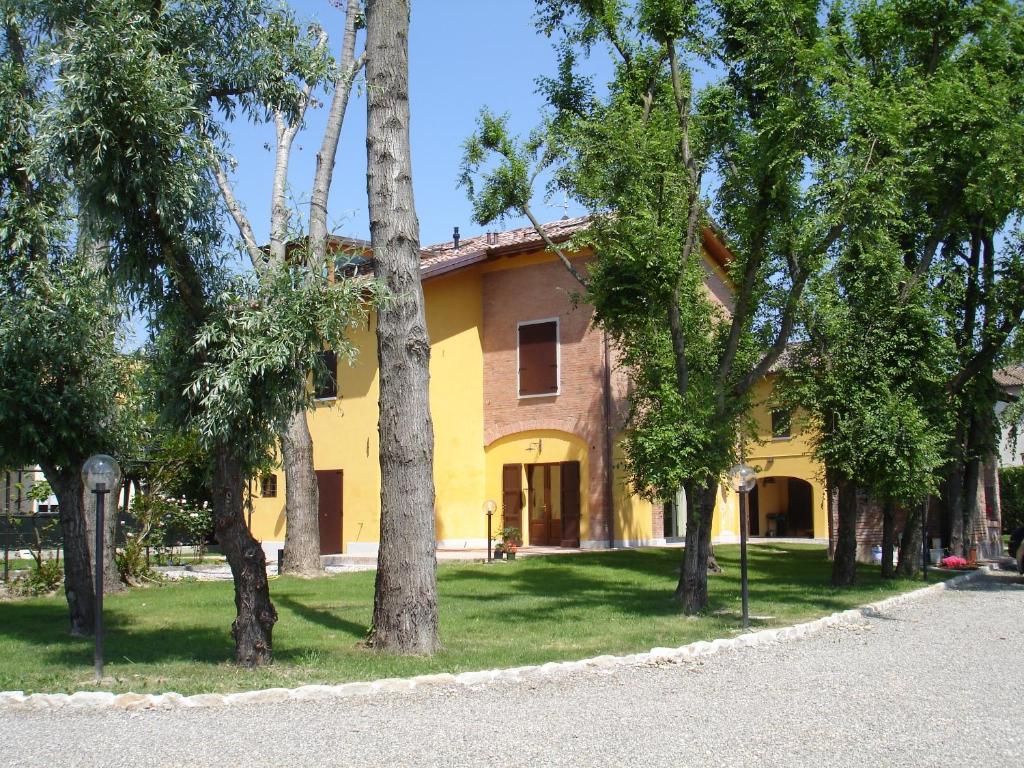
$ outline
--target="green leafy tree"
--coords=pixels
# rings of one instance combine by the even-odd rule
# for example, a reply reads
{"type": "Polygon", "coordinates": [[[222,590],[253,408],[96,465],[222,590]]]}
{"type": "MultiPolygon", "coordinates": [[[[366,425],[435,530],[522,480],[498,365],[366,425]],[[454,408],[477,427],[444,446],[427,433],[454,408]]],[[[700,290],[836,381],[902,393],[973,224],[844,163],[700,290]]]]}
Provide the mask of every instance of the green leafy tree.
{"type": "Polygon", "coordinates": [[[502,121],[484,112],[478,133],[467,142],[463,176],[481,223],[508,212],[526,213],[537,172],[554,165],[555,182],[595,214],[592,226],[572,244],[595,251],[584,296],[594,305],[598,322],[615,343],[635,383],[631,421],[624,437],[626,463],[637,489],[665,497],[681,486],[687,489],[687,538],[677,596],[688,614],[706,605],[712,516],[723,473],[737,457],[738,434],[749,413],[751,389],[780,358],[796,324],[804,288],[848,226],[862,217],[879,181],[866,146],[857,145],[841,156],[835,152],[838,140],[821,89],[820,9],[817,4],[721,2],[710,5],[654,1],[636,3],[539,1],[538,27],[559,40],[560,67],[556,77],[541,82],[553,110],[542,132],[521,143],[509,138],[502,121]],[[735,299],[724,308],[711,300],[704,287],[707,266],[699,245],[710,237],[724,241],[733,254],[729,269],[735,299]],[[605,98],[577,66],[596,47],[612,52],[616,68],[605,98]],[[713,58],[720,76],[701,90],[696,80],[713,58]]]}
{"type": "MultiPolygon", "coordinates": [[[[945,335],[956,345],[954,357],[947,364],[945,406],[956,415],[946,448],[947,461],[943,486],[943,537],[955,552],[966,554],[980,514],[976,501],[982,462],[994,452],[997,432],[992,414],[998,391],[991,376],[1015,341],[1024,308],[1024,275],[1019,234],[1013,234],[1021,212],[1020,182],[1024,169],[1018,149],[1024,132],[1024,12],[1018,2],[957,3],[892,1],[847,4],[838,51],[870,90],[862,101],[878,104],[881,112],[903,110],[899,140],[890,152],[898,158],[900,220],[897,230],[907,276],[899,293],[902,301],[910,301],[915,292],[927,291],[929,307],[941,318],[945,335]]],[[[884,134],[888,127],[882,120],[875,130],[884,134]]]]}
{"type": "MultiPolygon", "coordinates": [[[[261,274],[264,262],[285,263],[289,240],[304,240],[313,263],[322,263],[327,257],[328,221],[328,200],[342,126],[352,88],[365,62],[365,54],[356,55],[356,37],[363,20],[358,0],[347,0],[339,59],[335,66],[324,66],[327,34],[320,32],[317,45],[301,65],[282,61],[282,74],[296,78],[301,94],[297,112],[289,115],[281,109],[274,110],[276,145],[271,198],[270,245],[264,249],[256,242],[250,220],[237,201],[222,162],[216,167],[218,184],[230,214],[238,229],[243,244],[257,274],[261,274]],[[304,124],[306,111],[314,101],[314,90],[319,85],[326,85],[333,92],[312,182],[307,231],[297,231],[286,197],[292,146],[304,124]]],[[[286,482],[285,512],[287,521],[282,572],[309,576],[323,572],[320,557],[319,524],[319,496],[313,461],[313,448],[305,410],[295,412],[278,437],[286,482]]],[[[296,388],[306,388],[306,377],[298,377],[296,388]]]]}
{"type": "MultiPolygon", "coordinates": [[[[58,498],[65,551],[65,587],[72,634],[90,634],[93,627],[92,511],[86,509],[80,474],[81,464],[91,453],[102,451],[123,455],[133,432],[133,392],[124,362],[118,355],[119,312],[105,273],[94,264],[92,240],[78,232],[72,185],[49,154],[44,140],[48,86],[47,34],[34,3],[6,5],[1,13],[4,33],[0,39],[0,276],[4,288],[0,295],[0,464],[41,464],[58,498]]],[[[107,549],[103,554],[106,590],[120,587],[113,558],[113,530],[117,515],[108,515],[107,549]]]]}
{"type": "Polygon", "coordinates": [[[302,78],[288,77],[288,68],[316,58],[317,41],[302,35],[289,14],[259,0],[206,0],[159,6],[126,0],[97,0],[84,7],[68,6],[55,44],[58,73],[48,129],[52,150],[71,166],[84,211],[101,242],[109,242],[108,260],[116,276],[152,312],[158,333],[153,358],[165,387],[165,414],[198,434],[210,456],[214,522],[217,539],[231,566],[235,584],[235,660],[244,667],[270,662],[276,612],[269,596],[264,551],[246,528],[243,507],[244,480],[261,465],[286,417],[300,409],[307,394],[296,386],[296,377],[317,368],[324,344],[343,351],[346,340],[332,335],[358,317],[363,288],[357,284],[328,282],[325,263],[268,264],[266,283],[235,277],[220,264],[221,218],[214,160],[225,117],[261,118],[269,112],[292,117],[302,109],[302,78]]]}

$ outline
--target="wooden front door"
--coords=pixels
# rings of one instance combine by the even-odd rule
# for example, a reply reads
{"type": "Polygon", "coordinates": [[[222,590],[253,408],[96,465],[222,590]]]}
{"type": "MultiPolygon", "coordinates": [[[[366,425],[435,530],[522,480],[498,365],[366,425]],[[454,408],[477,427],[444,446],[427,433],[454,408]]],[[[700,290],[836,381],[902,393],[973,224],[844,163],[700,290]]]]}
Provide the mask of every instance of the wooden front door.
{"type": "Polygon", "coordinates": [[[502,481],[502,520],[501,527],[514,527],[522,530],[522,514],[523,504],[522,481],[522,464],[507,464],[503,466],[502,481]]]}
{"type": "Polygon", "coordinates": [[[343,490],[343,470],[316,471],[316,475],[319,494],[319,506],[318,515],[320,542],[320,554],[340,554],[342,550],[343,490]]]}
{"type": "MultiPolygon", "coordinates": [[[[529,545],[534,546],[543,546],[559,543],[561,536],[561,520],[553,501],[552,489],[553,481],[552,473],[553,465],[547,464],[526,465],[529,530],[529,545]]],[[[556,472],[558,465],[554,465],[556,472]]]]}
{"type": "Polygon", "coordinates": [[[580,547],[580,539],[581,516],[580,507],[580,462],[564,462],[560,465],[561,485],[561,534],[560,547],[580,547]]]}

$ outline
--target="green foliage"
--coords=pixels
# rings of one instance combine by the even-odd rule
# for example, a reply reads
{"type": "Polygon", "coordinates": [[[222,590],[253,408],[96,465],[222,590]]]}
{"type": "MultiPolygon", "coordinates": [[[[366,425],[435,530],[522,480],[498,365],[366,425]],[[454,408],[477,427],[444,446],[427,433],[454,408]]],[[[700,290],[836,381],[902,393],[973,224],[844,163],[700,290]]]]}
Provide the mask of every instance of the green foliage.
{"type": "Polygon", "coordinates": [[[27,263],[15,289],[0,293],[0,464],[22,465],[40,462],[64,465],[101,450],[121,456],[135,429],[129,364],[118,354],[118,313],[107,292],[105,280],[78,257],[49,261],[44,258],[27,263]]]}
{"type": "Polygon", "coordinates": [[[60,587],[64,579],[63,567],[60,559],[37,559],[29,575],[16,582],[16,589],[20,594],[29,596],[46,595],[53,593],[60,587]]]}
{"type": "MultiPolygon", "coordinates": [[[[252,470],[263,465],[289,415],[312,404],[312,389],[302,386],[307,370],[315,377],[324,375],[322,353],[326,345],[334,351],[339,361],[352,361],[358,351],[348,336],[367,321],[368,311],[382,296],[376,283],[364,280],[328,280],[326,269],[271,264],[258,279],[249,276],[232,279],[216,297],[210,319],[199,330],[191,353],[198,364],[183,394],[190,410],[187,422],[206,450],[219,441],[229,443],[252,470]]],[[[176,364],[165,359],[162,364],[176,364]]]]}
{"type": "Polygon", "coordinates": [[[526,212],[536,176],[551,165],[555,187],[565,190],[594,214],[590,228],[571,243],[571,249],[593,249],[585,298],[595,306],[597,322],[610,334],[635,385],[624,449],[626,466],[636,488],[652,497],[672,493],[687,481],[712,486],[735,459],[737,431],[748,417],[750,388],[780,354],[792,330],[804,283],[817,271],[847,222],[857,219],[883,175],[866,173],[862,145],[836,160],[841,138],[829,115],[817,4],[730,0],[710,6],[649,0],[640,3],[545,0],[538,2],[538,29],[557,40],[559,70],[539,83],[553,110],[526,142],[508,137],[506,120],[483,111],[476,132],[466,143],[461,181],[469,193],[481,224],[509,212],[526,212]],[[701,234],[712,229],[712,210],[723,227],[717,231],[734,253],[728,268],[737,299],[726,309],[710,299],[704,284],[712,267],[701,254],[701,234]],[[604,98],[579,64],[597,47],[609,49],[617,65],[604,98]],[[712,51],[722,64],[719,78],[700,90],[695,80],[712,51]]]}
{"type": "Polygon", "coordinates": [[[44,480],[35,482],[29,490],[26,495],[28,499],[39,502],[45,501],[54,493],[48,481],[44,480]]]}
{"type": "Polygon", "coordinates": [[[861,243],[849,242],[845,251],[811,288],[813,305],[806,322],[811,340],[800,347],[782,380],[791,406],[799,406],[811,415],[814,428],[810,434],[816,457],[836,478],[847,478],[870,490],[875,498],[911,504],[936,491],[950,424],[944,392],[952,346],[919,293],[901,301],[899,284],[907,278],[898,250],[879,244],[871,251],[861,243]]]}
{"type": "Polygon", "coordinates": [[[1000,501],[1002,516],[1002,532],[1008,534],[1024,525],[1024,467],[1016,466],[1014,467],[1004,467],[999,470],[1000,501]]]}

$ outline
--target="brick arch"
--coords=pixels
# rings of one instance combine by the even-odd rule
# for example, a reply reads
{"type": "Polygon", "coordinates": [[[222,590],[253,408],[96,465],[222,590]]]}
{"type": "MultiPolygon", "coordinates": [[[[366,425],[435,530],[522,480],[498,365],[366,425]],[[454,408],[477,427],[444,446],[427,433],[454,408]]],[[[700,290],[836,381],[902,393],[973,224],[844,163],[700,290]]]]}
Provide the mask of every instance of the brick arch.
{"type": "Polygon", "coordinates": [[[586,424],[576,419],[568,418],[539,418],[523,420],[507,424],[489,426],[485,432],[484,448],[489,447],[498,440],[525,432],[544,430],[550,430],[564,432],[580,440],[589,445],[592,435],[587,435],[586,424]]]}

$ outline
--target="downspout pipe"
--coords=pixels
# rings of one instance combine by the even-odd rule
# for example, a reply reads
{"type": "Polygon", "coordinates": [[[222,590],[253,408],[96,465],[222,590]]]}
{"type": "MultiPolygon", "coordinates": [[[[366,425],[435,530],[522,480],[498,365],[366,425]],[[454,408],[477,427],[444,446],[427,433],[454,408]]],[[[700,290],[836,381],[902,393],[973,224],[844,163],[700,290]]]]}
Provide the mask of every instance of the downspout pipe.
{"type": "Polygon", "coordinates": [[[613,405],[611,386],[611,374],[610,345],[607,332],[603,332],[604,357],[603,362],[603,401],[604,428],[605,498],[605,505],[608,533],[608,548],[615,548],[615,524],[613,492],[614,488],[613,471],[613,425],[612,421],[613,405]]]}

